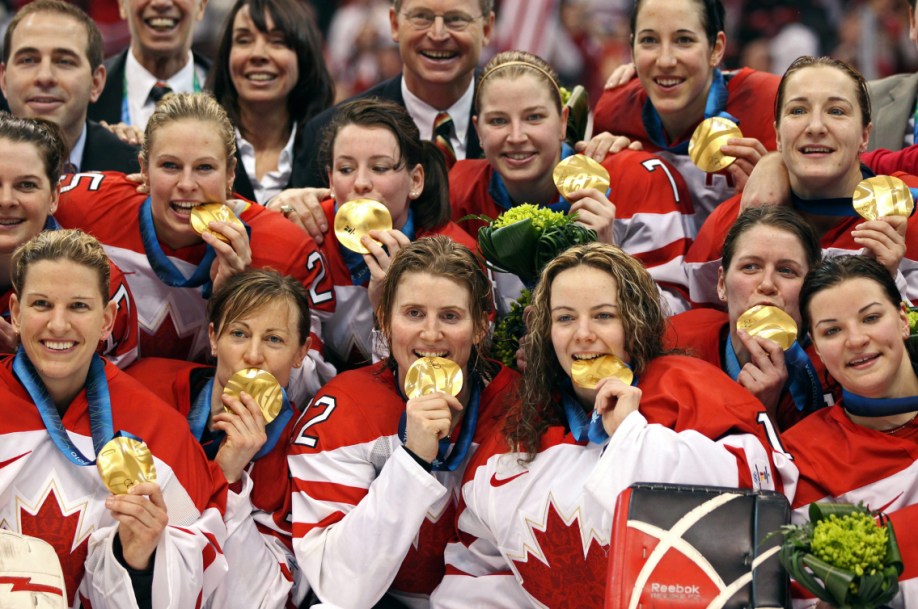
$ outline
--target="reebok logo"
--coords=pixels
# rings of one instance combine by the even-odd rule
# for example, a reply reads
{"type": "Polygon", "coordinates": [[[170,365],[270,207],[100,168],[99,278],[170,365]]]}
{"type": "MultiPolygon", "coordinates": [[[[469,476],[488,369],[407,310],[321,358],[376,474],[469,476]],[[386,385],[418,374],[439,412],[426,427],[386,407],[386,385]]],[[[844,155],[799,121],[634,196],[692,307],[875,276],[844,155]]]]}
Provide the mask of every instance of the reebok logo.
{"type": "Polygon", "coordinates": [[[529,473],[529,469],[504,479],[497,479],[496,473],[492,474],[490,481],[491,486],[496,488],[504,485],[516,479],[525,474],[529,473]]]}
{"type": "Polygon", "coordinates": [[[665,584],[653,583],[651,585],[651,592],[654,593],[674,594],[697,595],[701,595],[700,587],[697,585],[684,586],[676,584],[665,585],[665,584]]]}

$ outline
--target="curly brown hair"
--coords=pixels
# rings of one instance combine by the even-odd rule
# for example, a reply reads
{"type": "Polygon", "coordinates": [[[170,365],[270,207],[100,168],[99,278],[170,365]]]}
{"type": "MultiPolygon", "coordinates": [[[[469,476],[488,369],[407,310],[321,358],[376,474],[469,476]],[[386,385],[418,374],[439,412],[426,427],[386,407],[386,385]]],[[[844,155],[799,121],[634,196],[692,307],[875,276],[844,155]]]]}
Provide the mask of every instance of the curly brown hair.
{"type": "Polygon", "coordinates": [[[618,289],[618,310],[621,317],[625,339],[624,349],[631,357],[631,365],[636,375],[640,375],[651,360],[664,353],[663,338],[666,320],[657,286],[640,262],[616,246],[596,242],[569,248],[551,261],[544,269],[533,294],[526,343],[526,366],[521,398],[510,410],[504,431],[513,452],[527,452],[526,461],[531,461],[538,450],[540,437],[551,423],[561,421],[563,416],[560,405],[556,404],[552,395],[567,374],[558,361],[552,341],[551,292],[554,281],[560,273],[583,265],[606,272],[613,278],[618,289]]]}

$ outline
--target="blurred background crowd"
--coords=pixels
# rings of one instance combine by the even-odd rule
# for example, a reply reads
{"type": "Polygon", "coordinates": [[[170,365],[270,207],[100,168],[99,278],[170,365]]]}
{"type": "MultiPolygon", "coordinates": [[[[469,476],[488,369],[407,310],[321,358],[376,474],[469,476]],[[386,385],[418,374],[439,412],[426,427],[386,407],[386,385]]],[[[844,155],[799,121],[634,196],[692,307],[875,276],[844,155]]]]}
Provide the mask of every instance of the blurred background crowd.
{"type": "MultiPolygon", "coordinates": [[[[779,74],[799,55],[829,55],[846,61],[858,68],[867,80],[918,70],[918,52],[909,39],[907,5],[900,0],[726,0],[728,46],[724,63],[728,69],[743,66],[779,74]]],[[[631,0],[496,0],[497,33],[482,59],[482,63],[498,52],[509,49],[527,50],[548,59],[566,84],[584,84],[595,100],[611,70],[630,59],[628,16],[631,0]]],[[[326,60],[336,85],[336,101],[343,100],[401,72],[401,66],[397,48],[391,40],[388,16],[389,0],[304,0],[311,6],[325,39],[326,60]]],[[[130,43],[127,22],[119,18],[117,0],[74,0],[98,23],[105,40],[107,57],[120,51],[130,43]]],[[[205,20],[195,28],[195,51],[213,58],[231,0],[210,0],[205,20]]],[[[5,0],[0,3],[4,26],[15,10],[29,0],[5,0]]]]}

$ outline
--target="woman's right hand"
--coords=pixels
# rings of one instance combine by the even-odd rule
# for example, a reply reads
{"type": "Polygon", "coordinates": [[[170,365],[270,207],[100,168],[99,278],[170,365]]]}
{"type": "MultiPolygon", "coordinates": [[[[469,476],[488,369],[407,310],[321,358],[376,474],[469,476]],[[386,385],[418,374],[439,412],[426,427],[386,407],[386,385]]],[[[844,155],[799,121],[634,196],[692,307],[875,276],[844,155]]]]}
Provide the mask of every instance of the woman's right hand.
{"type": "Polygon", "coordinates": [[[211,268],[211,278],[214,290],[218,288],[226,278],[246,270],[252,263],[252,253],[249,238],[244,226],[240,223],[229,223],[221,221],[211,221],[207,227],[211,230],[217,232],[227,238],[228,243],[207,232],[202,233],[202,238],[217,254],[211,268]]]}
{"type": "Polygon", "coordinates": [[[18,335],[11,323],[0,317],[0,353],[15,353],[18,347],[18,335]]]}
{"type": "Polygon", "coordinates": [[[858,224],[851,234],[855,242],[866,249],[866,255],[873,257],[887,269],[891,276],[895,279],[900,264],[906,253],[906,235],[908,218],[900,216],[886,216],[876,220],[868,221],[858,224]]]}
{"type": "Polygon", "coordinates": [[[407,236],[397,229],[391,229],[386,231],[374,230],[369,231],[369,236],[364,236],[360,241],[370,253],[362,255],[370,271],[371,277],[368,288],[368,296],[372,310],[375,310],[380,300],[387,270],[397,252],[411,243],[407,236]]]}
{"type": "Polygon", "coordinates": [[[439,441],[449,436],[452,424],[453,412],[460,412],[463,407],[456,398],[443,392],[435,392],[416,398],[409,399],[406,406],[407,417],[405,446],[420,458],[430,463],[436,459],[438,453],[439,441]]]}
{"type": "Polygon", "coordinates": [[[318,246],[324,242],[324,235],[329,229],[327,220],[320,201],[329,198],[331,190],[327,188],[308,188],[286,189],[269,200],[265,207],[283,214],[286,218],[310,235],[318,246]]]}
{"type": "Polygon", "coordinates": [[[604,85],[604,90],[613,89],[628,83],[636,76],[636,71],[634,63],[623,63],[614,69],[608,78],[604,85]]]}
{"type": "Polygon", "coordinates": [[[762,403],[769,415],[774,419],[777,412],[777,407],[782,395],[789,375],[785,361],[784,352],[778,344],[771,340],[765,338],[753,336],[744,331],[740,330],[737,335],[750,355],[750,361],[743,366],[737,378],[737,383],[745,388],[762,403]]]}

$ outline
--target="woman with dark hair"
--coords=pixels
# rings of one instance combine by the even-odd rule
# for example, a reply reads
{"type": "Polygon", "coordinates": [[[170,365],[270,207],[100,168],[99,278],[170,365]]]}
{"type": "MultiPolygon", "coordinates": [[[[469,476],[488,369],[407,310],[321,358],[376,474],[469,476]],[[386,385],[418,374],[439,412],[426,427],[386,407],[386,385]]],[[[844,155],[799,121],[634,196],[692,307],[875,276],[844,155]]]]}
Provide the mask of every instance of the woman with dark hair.
{"type": "Polygon", "coordinates": [[[727,311],[709,308],[694,309],[670,318],[667,333],[667,344],[710,362],[723,370],[761,401],[780,430],[784,430],[826,403],[827,393],[831,404],[831,385],[819,360],[806,339],[797,304],[798,294],[806,272],[821,260],[822,252],[813,230],[803,217],[788,208],[767,206],[748,209],[740,214],[724,239],[722,263],[717,276],[717,294],[727,311]],[[792,347],[788,355],[773,341],[737,330],[737,322],[741,315],[756,305],[773,306],[787,313],[798,326],[798,346],[792,347]]]}
{"type": "Polygon", "coordinates": [[[323,133],[319,156],[327,173],[332,197],[321,203],[329,226],[334,226],[334,217],[340,206],[354,199],[372,199],[384,204],[392,218],[392,231],[373,231],[361,241],[370,253],[361,255],[345,248],[331,230],[320,247],[329,265],[329,275],[335,286],[336,312],[323,326],[323,340],[334,359],[345,367],[352,367],[370,362],[374,352],[373,315],[391,258],[412,240],[440,233],[473,249],[477,243],[450,219],[449,191],[446,164],[433,142],[421,140],[418,129],[405,108],[389,101],[371,98],[354,100],[341,105],[323,133]]]}
{"type": "MultiPolygon", "coordinates": [[[[9,323],[9,302],[13,293],[11,261],[14,250],[42,231],[57,230],[59,226],[53,214],[57,211],[60,194],[60,182],[62,164],[66,159],[65,143],[59,127],[54,123],[41,119],[18,118],[6,113],[0,113],[0,190],[3,194],[0,204],[0,221],[4,227],[0,239],[0,353],[14,353],[20,340],[9,323]]],[[[116,319],[111,333],[99,346],[98,352],[123,369],[138,357],[139,329],[137,323],[137,308],[123,272],[110,260],[110,282],[109,297],[116,305],[116,319]]]]}
{"type": "Polygon", "coordinates": [[[776,76],[746,68],[724,73],[718,67],[726,49],[725,10],[721,0],[635,0],[631,15],[631,48],[637,79],[604,92],[595,107],[595,128],[642,142],[644,148],[673,164],[686,181],[694,202],[696,228],[723,201],[742,189],[753,168],[766,151],[775,149],[775,138],[769,115],[778,83],[776,76]],[[717,173],[708,173],[696,166],[687,154],[690,138],[701,121],[716,116],[727,118],[737,123],[743,135],[722,148],[722,152],[738,159],[732,165],[717,173]]]}
{"type": "MultiPolygon", "coordinates": [[[[810,504],[816,501],[861,503],[888,515],[896,529],[905,570],[900,577],[900,593],[888,605],[911,608],[918,599],[918,581],[914,567],[918,558],[918,546],[913,542],[918,516],[918,487],[915,483],[918,464],[918,381],[915,353],[907,344],[910,333],[908,318],[897,287],[887,269],[876,260],[862,256],[845,256],[827,259],[808,274],[800,293],[800,307],[804,324],[827,370],[844,388],[840,403],[812,414],[781,437],[798,474],[792,504],[794,521],[806,522],[810,504]]],[[[808,596],[802,588],[794,587],[795,595],[808,596]]]]}
{"type": "MultiPolygon", "coordinates": [[[[774,108],[774,123],[780,155],[787,170],[790,190],[782,202],[799,213],[815,231],[825,255],[865,253],[876,258],[896,280],[902,295],[909,298],[918,297],[918,221],[915,217],[887,216],[868,221],[858,216],[853,207],[853,195],[860,182],[875,175],[860,163],[860,155],[865,151],[870,130],[871,106],[866,84],[862,75],[849,65],[833,58],[802,56],[792,64],[781,79],[774,108]]],[[[708,279],[720,263],[722,239],[741,210],[741,199],[737,196],[725,202],[709,217],[686,256],[692,301],[700,303],[719,301],[708,279]]],[[[909,186],[918,186],[918,177],[903,173],[893,173],[909,186]]]]}
{"type": "Polygon", "coordinates": [[[237,166],[233,191],[251,200],[264,204],[282,189],[308,186],[299,164],[304,147],[316,145],[302,138],[302,126],[315,115],[331,106],[334,100],[334,85],[324,61],[321,36],[307,3],[296,0],[237,0],[228,16],[217,56],[208,78],[208,86],[236,126],[237,166]]]}
{"type": "Polygon", "coordinates": [[[359,609],[396,600],[412,607],[423,607],[444,573],[444,548],[453,535],[458,486],[471,453],[498,429],[503,415],[515,394],[518,374],[487,358],[486,338],[493,305],[490,283],[472,250],[440,234],[406,244],[394,256],[382,287],[376,313],[389,358],[374,365],[341,373],[318,392],[298,424],[287,456],[293,483],[293,543],[297,561],[318,599],[331,605],[359,609]],[[427,357],[447,358],[461,370],[463,382],[457,393],[443,390],[406,398],[405,382],[412,364],[427,357]]]}
{"type": "Polygon", "coordinates": [[[768,488],[773,482],[771,459],[765,447],[766,429],[758,420],[768,418],[760,403],[715,367],[696,358],[666,354],[662,345],[665,320],[657,288],[641,263],[613,245],[594,243],[570,248],[548,263],[534,292],[526,348],[527,363],[521,397],[512,405],[501,435],[495,435],[476,452],[464,475],[458,518],[459,540],[447,549],[448,574],[432,598],[433,607],[559,607],[575,598],[577,606],[602,607],[605,591],[611,511],[618,492],[634,481],[661,481],[669,474],[657,464],[670,458],[676,443],[663,444],[652,458],[634,458],[627,449],[610,458],[608,449],[621,433],[641,455],[640,445],[630,437],[651,426],[682,437],[689,444],[730,436],[730,449],[707,461],[698,476],[739,487],[768,488]],[[577,384],[575,368],[600,364],[590,382],[577,384]],[[629,373],[630,379],[612,373],[616,369],[629,373]]]}

